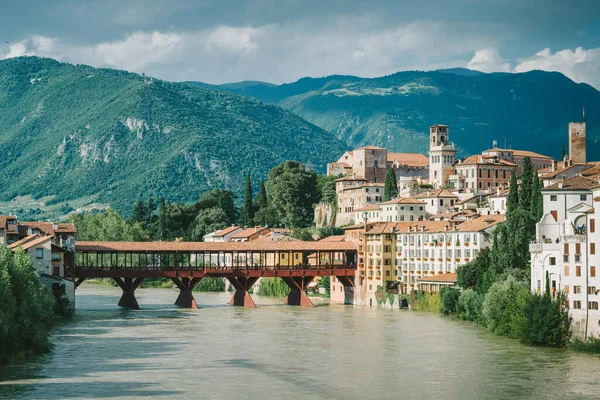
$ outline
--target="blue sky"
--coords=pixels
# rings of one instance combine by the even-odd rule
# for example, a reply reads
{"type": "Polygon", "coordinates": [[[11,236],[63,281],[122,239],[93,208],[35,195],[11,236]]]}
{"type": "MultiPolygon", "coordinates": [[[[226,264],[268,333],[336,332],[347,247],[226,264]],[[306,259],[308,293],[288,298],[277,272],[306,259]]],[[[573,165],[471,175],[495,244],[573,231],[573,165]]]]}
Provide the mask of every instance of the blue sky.
{"type": "Polygon", "coordinates": [[[367,1],[345,0],[249,0],[245,1],[179,0],[21,0],[2,2],[0,14],[0,58],[28,55],[48,56],[63,61],[105,67],[121,68],[170,80],[195,80],[218,83],[246,80],[260,80],[278,83],[294,81],[302,77],[344,74],[372,77],[409,69],[427,70],[454,67],[467,67],[487,72],[499,71],[516,72],[539,69],[560,71],[577,82],[586,82],[600,89],[600,1],[584,0],[522,0],[461,0],[367,1]]]}

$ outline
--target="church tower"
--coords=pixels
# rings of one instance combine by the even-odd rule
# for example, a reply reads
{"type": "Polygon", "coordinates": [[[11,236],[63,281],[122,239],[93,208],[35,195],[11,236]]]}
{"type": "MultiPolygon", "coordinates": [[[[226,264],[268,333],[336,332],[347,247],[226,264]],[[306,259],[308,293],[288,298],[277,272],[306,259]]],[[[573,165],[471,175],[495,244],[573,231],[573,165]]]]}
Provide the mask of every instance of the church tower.
{"type": "Polygon", "coordinates": [[[454,164],[456,160],[456,152],[454,144],[451,144],[449,138],[449,126],[445,125],[436,124],[430,127],[430,146],[429,155],[430,167],[429,171],[430,175],[430,183],[436,188],[447,187],[450,175],[454,174],[454,164]]]}

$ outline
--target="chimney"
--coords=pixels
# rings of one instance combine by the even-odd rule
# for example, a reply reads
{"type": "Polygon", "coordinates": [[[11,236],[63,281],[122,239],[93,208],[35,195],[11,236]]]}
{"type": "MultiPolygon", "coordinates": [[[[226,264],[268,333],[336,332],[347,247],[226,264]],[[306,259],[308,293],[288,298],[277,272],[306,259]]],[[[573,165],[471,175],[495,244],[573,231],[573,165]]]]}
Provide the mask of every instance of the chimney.
{"type": "Polygon", "coordinates": [[[561,189],[563,188],[563,183],[564,182],[560,181],[558,183],[558,188],[561,189]]]}
{"type": "Polygon", "coordinates": [[[443,230],[446,231],[448,231],[448,225],[445,225],[443,230]]]}
{"type": "Polygon", "coordinates": [[[421,232],[424,232],[425,228],[425,226],[423,225],[421,225],[421,232]]]}

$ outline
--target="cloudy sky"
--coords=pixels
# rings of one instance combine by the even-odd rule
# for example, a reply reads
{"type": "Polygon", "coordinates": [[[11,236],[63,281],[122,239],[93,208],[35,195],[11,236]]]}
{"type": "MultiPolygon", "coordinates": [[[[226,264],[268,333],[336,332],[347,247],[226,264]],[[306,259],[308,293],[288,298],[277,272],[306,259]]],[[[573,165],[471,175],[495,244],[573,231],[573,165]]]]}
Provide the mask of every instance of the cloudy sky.
{"type": "Polygon", "coordinates": [[[520,72],[535,69],[560,71],[577,82],[586,82],[600,89],[600,1],[596,0],[368,0],[79,0],[9,0],[0,2],[0,59],[23,55],[35,55],[51,57],[62,61],[125,69],[169,80],[196,80],[212,83],[257,80],[279,83],[294,81],[302,77],[344,74],[373,77],[410,69],[427,70],[452,67],[466,67],[487,72],[500,71],[520,72]]]}

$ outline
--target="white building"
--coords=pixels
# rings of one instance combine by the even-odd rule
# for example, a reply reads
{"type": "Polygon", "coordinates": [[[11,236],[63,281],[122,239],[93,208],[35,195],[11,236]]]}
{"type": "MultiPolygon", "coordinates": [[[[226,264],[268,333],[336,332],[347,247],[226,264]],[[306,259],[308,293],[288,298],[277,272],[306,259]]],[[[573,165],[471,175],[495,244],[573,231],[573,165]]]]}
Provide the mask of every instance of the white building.
{"type": "Polygon", "coordinates": [[[429,159],[430,163],[429,172],[429,179],[431,184],[436,188],[448,187],[449,183],[449,177],[454,174],[454,165],[456,161],[456,150],[454,144],[450,144],[449,133],[449,127],[445,125],[436,124],[430,127],[430,142],[429,159]]]}
{"type": "Polygon", "coordinates": [[[488,196],[488,204],[490,211],[490,213],[495,214],[506,214],[509,190],[503,190],[498,189],[496,194],[488,196]]]}
{"type": "Polygon", "coordinates": [[[458,196],[455,194],[445,189],[435,189],[437,190],[428,191],[414,196],[414,199],[425,201],[425,210],[427,215],[431,216],[446,212],[453,210],[458,200],[458,196]]]}
{"type": "Polygon", "coordinates": [[[552,292],[563,291],[567,296],[570,315],[573,319],[573,331],[575,335],[586,338],[592,335],[597,337],[600,332],[600,310],[598,312],[600,280],[596,273],[596,266],[600,265],[600,258],[596,253],[596,243],[600,243],[600,236],[596,231],[595,222],[600,216],[600,184],[595,180],[579,176],[575,176],[542,189],[544,201],[544,215],[536,227],[536,240],[530,245],[531,259],[531,290],[540,293],[545,290],[547,280],[552,292]]]}

